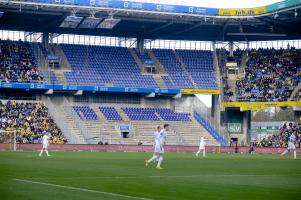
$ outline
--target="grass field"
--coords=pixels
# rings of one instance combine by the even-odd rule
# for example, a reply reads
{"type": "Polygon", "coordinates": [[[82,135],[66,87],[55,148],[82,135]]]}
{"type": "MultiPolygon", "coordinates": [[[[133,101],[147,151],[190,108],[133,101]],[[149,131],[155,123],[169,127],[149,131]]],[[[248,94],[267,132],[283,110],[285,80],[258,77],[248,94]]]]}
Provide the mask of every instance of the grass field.
{"type": "Polygon", "coordinates": [[[1,151],[0,156],[0,200],[10,199],[31,200],[37,199],[48,200],[56,199],[60,200],[93,199],[116,199],[120,200],[135,199],[164,199],[168,200],[191,199],[204,199],[208,200],[215,199],[253,199],[269,199],[273,200],[280,199],[300,199],[301,193],[301,160],[291,160],[291,155],[282,160],[276,155],[252,155],[254,156],[235,154],[208,154],[207,158],[197,158],[191,153],[167,153],[163,164],[164,170],[156,170],[152,164],[147,169],[144,165],[144,160],[149,157],[151,153],[115,152],[52,152],[52,157],[38,157],[36,152],[7,152],[1,151]]]}

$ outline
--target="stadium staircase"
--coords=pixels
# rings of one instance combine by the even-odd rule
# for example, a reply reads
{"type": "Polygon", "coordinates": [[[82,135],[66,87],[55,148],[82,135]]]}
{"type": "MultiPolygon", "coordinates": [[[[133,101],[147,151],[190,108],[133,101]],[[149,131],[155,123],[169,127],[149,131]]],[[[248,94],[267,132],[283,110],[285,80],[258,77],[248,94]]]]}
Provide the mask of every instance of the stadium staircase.
{"type": "Polygon", "coordinates": [[[67,85],[67,83],[66,79],[64,75],[65,72],[69,72],[65,70],[54,70],[54,73],[58,80],[59,84],[67,85]]]}
{"type": "MultiPolygon", "coordinates": [[[[151,74],[153,77],[155,81],[160,88],[167,88],[167,87],[162,78],[162,76],[160,72],[161,72],[163,71],[159,69],[161,68],[156,65],[155,66],[157,70],[158,69],[159,73],[155,74],[151,74]]],[[[146,73],[145,70],[144,65],[141,60],[138,56],[136,52],[132,48],[128,48],[129,51],[139,67],[142,73],[148,74],[149,76],[149,73],[146,73]]]]}
{"type": "Polygon", "coordinates": [[[51,47],[53,50],[56,56],[58,56],[61,60],[60,68],[64,70],[70,70],[70,71],[72,70],[71,67],[70,63],[68,61],[67,57],[66,57],[64,52],[59,44],[55,44],[57,45],[52,45],[51,47]]]}
{"type": "MultiPolygon", "coordinates": [[[[74,111],[72,107],[72,103],[68,103],[68,106],[66,103],[65,110],[69,110],[68,112],[73,121],[75,121],[77,125],[77,127],[83,136],[83,137],[88,144],[98,144],[101,140],[103,143],[107,142],[110,144],[135,145],[138,143],[136,139],[132,137],[126,138],[122,138],[117,128],[119,124],[120,125],[126,123],[123,121],[112,121],[106,120],[105,116],[100,112],[99,108],[100,104],[90,104],[89,107],[93,109],[96,114],[98,118],[95,120],[80,119],[79,117],[74,111]]],[[[85,104],[74,104],[80,106],[87,105],[85,104]]]]}
{"type": "Polygon", "coordinates": [[[48,107],[50,115],[51,115],[58,126],[60,128],[70,144],[86,144],[86,143],[80,131],[75,124],[75,123],[72,118],[68,115],[61,105],[53,103],[50,97],[45,97],[43,100],[45,105],[48,107]]]}
{"type": "MultiPolygon", "coordinates": [[[[99,104],[90,105],[90,106],[95,112],[99,118],[98,120],[94,121],[87,121],[84,123],[88,124],[88,129],[90,134],[98,135],[100,134],[102,140],[108,142],[111,144],[133,144],[131,145],[137,144],[137,141],[133,138],[121,138],[117,128],[117,126],[125,123],[125,121],[112,121],[106,120],[105,116],[103,114],[99,109],[99,104]]],[[[121,109],[116,109],[117,111],[124,120],[128,119],[124,112],[122,115],[121,109]]],[[[95,139],[94,141],[90,141],[94,143],[95,143],[95,139]]]]}
{"type": "MultiPolygon", "coordinates": [[[[194,98],[194,101],[192,105],[192,109],[194,120],[198,123],[210,133],[213,138],[221,145],[226,147],[229,143],[229,132],[224,127],[219,124],[221,124],[219,120],[220,116],[218,115],[217,114],[215,118],[211,117],[211,108],[207,107],[200,99],[194,98]]],[[[222,107],[217,106],[217,111],[216,113],[220,112],[221,108],[222,107]]]]}
{"type": "Polygon", "coordinates": [[[194,112],[194,117],[196,120],[198,122],[206,129],[217,142],[222,146],[227,146],[227,141],[213,128],[205,119],[201,117],[201,115],[196,112],[194,112]]]}
{"type": "Polygon", "coordinates": [[[48,69],[47,68],[47,60],[45,56],[42,52],[41,48],[40,48],[38,43],[30,43],[30,45],[31,47],[37,62],[39,68],[42,72],[44,76],[44,80],[45,78],[47,82],[50,82],[50,78],[48,69]]]}
{"type": "Polygon", "coordinates": [[[218,88],[222,88],[221,83],[222,77],[219,69],[220,69],[218,60],[218,56],[216,51],[214,48],[213,55],[214,71],[215,73],[217,86],[218,88]]]}
{"type": "Polygon", "coordinates": [[[142,62],[139,58],[135,51],[131,48],[128,48],[129,51],[132,56],[139,67],[141,71],[141,73],[145,73],[145,69],[142,62]]]}
{"type": "Polygon", "coordinates": [[[75,143],[78,144],[85,144],[87,143],[84,138],[80,130],[76,124],[77,124],[67,112],[64,107],[59,107],[58,111],[60,115],[66,123],[69,128],[69,129],[71,132],[75,137],[76,138],[75,143]]]}
{"type": "Polygon", "coordinates": [[[164,67],[156,57],[152,51],[151,49],[146,49],[146,51],[153,62],[156,66],[159,72],[159,74],[167,74],[167,73],[164,67]]]}
{"type": "Polygon", "coordinates": [[[241,64],[239,70],[239,77],[241,78],[245,77],[245,68],[247,67],[247,63],[249,59],[248,54],[248,52],[246,51],[244,51],[241,58],[241,64]]]}
{"type": "MultiPolygon", "coordinates": [[[[219,71],[219,73],[226,77],[228,77],[227,82],[229,86],[231,91],[233,92],[233,97],[232,95],[231,100],[236,100],[236,82],[237,76],[235,75],[229,75],[227,76],[227,67],[226,68],[227,58],[226,52],[225,50],[223,51],[219,51],[219,53],[216,52],[215,54],[217,58],[217,62],[218,64],[219,70],[216,70],[216,72],[219,71]]],[[[223,87],[219,87],[221,88],[222,91],[223,89],[223,87]]],[[[223,90],[222,93],[223,95],[223,90]]]]}
{"type": "Polygon", "coordinates": [[[153,74],[153,77],[157,84],[160,88],[167,88],[167,87],[162,78],[162,75],[160,74],[153,74]]]}
{"type": "Polygon", "coordinates": [[[177,145],[198,146],[201,136],[205,137],[207,142],[210,146],[214,146],[218,145],[217,141],[199,124],[193,119],[191,122],[179,122],[161,121],[157,121],[153,122],[145,121],[140,122],[136,121],[132,121],[132,123],[135,128],[136,136],[138,141],[142,141],[146,146],[146,144],[150,145],[153,141],[153,134],[155,131],[156,126],[163,126],[163,123],[167,123],[171,125],[171,130],[168,134],[167,145],[177,145]]]}
{"type": "Polygon", "coordinates": [[[301,90],[301,82],[296,86],[298,87],[294,88],[293,92],[291,94],[289,101],[293,101],[297,99],[296,98],[299,94],[299,93],[301,90]]]}
{"type": "Polygon", "coordinates": [[[115,107],[116,110],[118,114],[122,117],[123,121],[128,122],[130,121],[129,117],[127,116],[121,108],[115,107]]]}
{"type": "Polygon", "coordinates": [[[197,146],[202,135],[206,138],[208,145],[219,145],[215,138],[210,135],[206,129],[191,116],[191,121],[164,121],[160,117],[161,121],[143,121],[129,120],[129,118],[120,107],[112,105],[120,116],[122,117],[122,121],[111,120],[107,120],[104,114],[99,109],[100,104],[96,103],[73,103],[65,101],[59,108],[59,113],[72,129],[71,132],[82,137],[86,144],[96,144],[100,141],[110,143],[108,144],[137,145],[139,141],[146,145],[150,145],[153,141],[153,134],[156,129],[156,126],[160,125],[161,127],[166,123],[171,124],[171,131],[169,132],[167,145],[180,145],[197,146]],[[73,110],[73,106],[89,106],[96,114],[98,119],[94,120],[80,119],[79,115],[73,110]],[[117,127],[120,125],[129,125],[131,129],[129,138],[122,138],[117,127]]]}
{"type": "Polygon", "coordinates": [[[59,83],[65,85],[67,84],[67,81],[64,74],[65,72],[69,72],[72,71],[71,68],[71,66],[66,57],[60,45],[52,45],[51,47],[53,50],[56,56],[58,56],[60,59],[60,65],[59,69],[54,70],[54,73],[57,78],[59,83]]]}
{"type": "Polygon", "coordinates": [[[185,64],[182,60],[180,56],[179,56],[175,50],[172,50],[172,52],[173,52],[175,56],[177,61],[180,63],[180,67],[184,70],[185,73],[188,77],[192,84],[193,84],[194,88],[198,88],[197,84],[195,83],[191,75],[187,70],[185,66],[185,64]]]}

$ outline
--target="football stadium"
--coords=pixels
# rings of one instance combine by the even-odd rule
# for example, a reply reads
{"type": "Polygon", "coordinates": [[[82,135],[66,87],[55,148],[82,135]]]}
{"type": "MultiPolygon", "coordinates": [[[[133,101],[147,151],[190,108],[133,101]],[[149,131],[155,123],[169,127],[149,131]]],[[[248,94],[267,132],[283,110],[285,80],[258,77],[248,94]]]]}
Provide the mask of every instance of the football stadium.
{"type": "Polygon", "coordinates": [[[27,200],[88,200],[92,199],[125,200],[193,200],[198,199],[215,200],[300,199],[301,193],[301,68],[301,0],[0,0],[0,200],[27,200]]]}

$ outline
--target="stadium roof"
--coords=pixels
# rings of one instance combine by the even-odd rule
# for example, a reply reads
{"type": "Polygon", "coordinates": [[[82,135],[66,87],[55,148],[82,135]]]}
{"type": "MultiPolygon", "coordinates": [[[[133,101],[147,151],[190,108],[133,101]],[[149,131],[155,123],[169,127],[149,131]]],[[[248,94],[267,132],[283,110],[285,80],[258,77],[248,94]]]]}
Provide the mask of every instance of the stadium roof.
{"type": "Polygon", "coordinates": [[[127,10],[122,10],[106,9],[94,11],[87,9],[69,9],[63,6],[58,7],[52,6],[31,5],[0,3],[0,10],[5,13],[0,19],[0,29],[25,31],[32,32],[46,32],[64,34],[74,34],[95,35],[119,37],[125,37],[153,39],[188,40],[211,41],[244,41],[267,40],[276,40],[297,39],[301,39],[301,13],[298,7],[290,8],[275,12],[262,15],[248,17],[214,16],[175,14],[142,12],[131,12],[127,10]],[[102,29],[96,28],[92,29],[74,28],[62,28],[60,25],[64,19],[73,14],[79,16],[88,17],[92,15],[98,18],[106,18],[111,15],[122,20],[112,29],[102,29]]]}
{"type": "Polygon", "coordinates": [[[127,0],[130,1],[136,2],[151,3],[155,3],[159,2],[163,4],[176,5],[196,6],[200,7],[215,8],[251,8],[269,5],[274,3],[278,3],[284,0],[127,0]]]}

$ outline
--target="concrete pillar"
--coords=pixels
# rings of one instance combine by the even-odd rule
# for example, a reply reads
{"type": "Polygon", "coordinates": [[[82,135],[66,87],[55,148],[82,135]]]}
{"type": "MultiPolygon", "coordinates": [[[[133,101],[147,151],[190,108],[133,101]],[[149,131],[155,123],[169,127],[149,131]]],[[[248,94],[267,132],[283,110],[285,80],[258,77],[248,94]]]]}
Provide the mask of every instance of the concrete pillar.
{"type": "Polygon", "coordinates": [[[229,53],[231,57],[233,56],[234,46],[234,45],[233,41],[230,41],[229,44],[229,50],[228,48],[229,52],[229,53]]]}
{"type": "Polygon", "coordinates": [[[212,120],[218,128],[220,126],[220,122],[221,112],[219,105],[219,100],[220,96],[218,95],[212,95],[212,101],[211,114],[211,118],[214,120],[212,120]]]}
{"type": "Polygon", "coordinates": [[[50,35],[49,39],[49,43],[53,44],[53,38],[54,40],[53,34],[48,34],[50,35]]]}
{"type": "Polygon", "coordinates": [[[244,144],[248,144],[250,141],[250,133],[248,131],[251,127],[251,111],[244,111],[243,114],[243,121],[242,126],[243,136],[242,140],[244,144]]]}
{"type": "Polygon", "coordinates": [[[49,47],[49,32],[43,32],[42,39],[42,43],[47,50],[49,47]]]}
{"type": "Polygon", "coordinates": [[[137,38],[136,47],[139,51],[140,53],[143,52],[144,48],[144,38],[137,38]]]}
{"type": "Polygon", "coordinates": [[[212,48],[214,52],[216,49],[216,44],[213,40],[212,43],[212,48]]]}
{"type": "Polygon", "coordinates": [[[247,50],[251,49],[250,48],[250,44],[248,40],[247,42],[247,50]]]}

